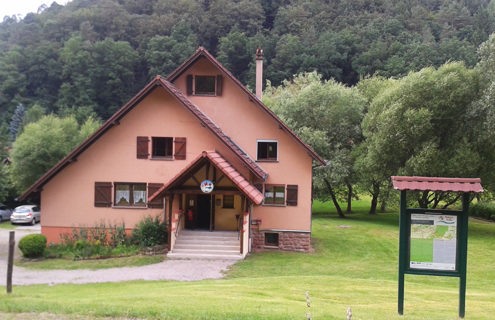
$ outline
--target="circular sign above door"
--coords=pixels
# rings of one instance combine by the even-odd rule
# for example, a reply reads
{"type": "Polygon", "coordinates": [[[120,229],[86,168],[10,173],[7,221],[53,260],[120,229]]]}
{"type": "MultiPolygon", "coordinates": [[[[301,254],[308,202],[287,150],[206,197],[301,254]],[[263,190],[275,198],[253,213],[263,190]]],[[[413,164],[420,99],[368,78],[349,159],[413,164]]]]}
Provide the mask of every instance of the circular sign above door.
{"type": "Polygon", "coordinates": [[[214,187],[214,185],[212,181],[205,179],[207,180],[202,181],[201,185],[200,186],[202,192],[205,193],[211,193],[213,191],[214,187]]]}

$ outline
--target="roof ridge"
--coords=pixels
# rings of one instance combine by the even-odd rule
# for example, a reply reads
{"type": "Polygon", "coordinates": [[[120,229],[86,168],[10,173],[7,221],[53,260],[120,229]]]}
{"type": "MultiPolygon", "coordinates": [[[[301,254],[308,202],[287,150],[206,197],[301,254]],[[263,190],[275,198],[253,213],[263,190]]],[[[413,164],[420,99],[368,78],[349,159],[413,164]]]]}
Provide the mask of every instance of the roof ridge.
{"type": "Polygon", "coordinates": [[[281,126],[283,130],[287,132],[291,136],[306,149],[313,159],[319,162],[324,166],[329,165],[326,161],[314,151],[311,147],[295,134],[295,132],[291,129],[272,111],[254,94],[250,91],[228,70],[214,57],[203,47],[199,47],[193,54],[171,73],[166,77],[166,81],[172,82],[184,72],[195,60],[201,56],[205,57],[232,80],[244,93],[248,95],[249,99],[255,103],[281,126]]]}

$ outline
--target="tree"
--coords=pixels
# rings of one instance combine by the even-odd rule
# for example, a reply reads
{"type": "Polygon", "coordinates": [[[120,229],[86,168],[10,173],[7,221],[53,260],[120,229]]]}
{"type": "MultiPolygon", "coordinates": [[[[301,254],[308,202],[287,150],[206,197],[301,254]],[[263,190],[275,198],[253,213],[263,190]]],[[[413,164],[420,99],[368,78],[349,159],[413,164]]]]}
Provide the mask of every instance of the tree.
{"type": "Polygon", "coordinates": [[[75,118],[71,117],[62,119],[52,115],[42,117],[38,122],[28,124],[24,129],[24,132],[18,137],[13,146],[12,155],[12,179],[18,192],[22,192],[26,189],[88,136],[98,128],[99,124],[91,118],[80,128],[75,118]]]}
{"type": "Polygon", "coordinates": [[[25,109],[23,105],[19,104],[16,108],[13,116],[9,125],[9,133],[12,140],[14,142],[16,138],[19,132],[20,133],[22,129],[22,126],[23,120],[25,113],[25,109]]]}
{"type": "Polygon", "coordinates": [[[189,26],[186,23],[182,22],[175,27],[170,36],[156,36],[150,39],[144,56],[147,64],[149,78],[152,78],[158,75],[166,76],[174,70],[179,64],[190,56],[198,46],[197,38],[192,32],[189,26]]]}
{"type": "MultiPolygon", "coordinates": [[[[471,103],[479,98],[482,89],[480,74],[475,70],[466,68],[463,63],[447,63],[437,69],[430,67],[409,74],[378,94],[372,101],[363,122],[363,132],[366,139],[367,151],[362,161],[374,166],[373,171],[379,172],[383,183],[388,181],[392,175],[406,175],[456,177],[464,177],[483,176],[485,163],[493,161],[494,152],[482,152],[486,147],[481,145],[476,127],[472,122],[473,118],[469,107],[471,103]]],[[[426,192],[418,195],[417,201],[421,207],[436,206],[442,201],[446,206],[457,200],[446,194],[431,195],[426,192]]]]}
{"type": "MultiPolygon", "coordinates": [[[[315,169],[315,187],[326,189],[338,211],[339,216],[345,217],[338,203],[337,188],[351,186],[354,178],[352,150],[361,141],[361,130],[360,126],[366,101],[356,88],[349,88],[332,80],[322,81],[319,74],[312,72],[297,75],[292,82],[286,81],[279,87],[272,87],[269,83],[262,99],[266,104],[321,156],[330,164],[326,167],[319,167],[315,169]]],[[[347,192],[352,193],[352,188],[347,192]]]]}

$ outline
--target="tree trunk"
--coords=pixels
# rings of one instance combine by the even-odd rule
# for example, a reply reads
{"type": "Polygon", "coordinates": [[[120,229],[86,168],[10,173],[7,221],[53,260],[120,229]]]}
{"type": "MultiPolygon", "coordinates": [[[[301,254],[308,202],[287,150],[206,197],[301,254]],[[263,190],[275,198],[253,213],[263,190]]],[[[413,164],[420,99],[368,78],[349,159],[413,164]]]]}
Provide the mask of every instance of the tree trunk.
{"type": "Polygon", "coordinates": [[[347,208],[346,212],[349,213],[353,212],[352,211],[352,196],[353,189],[351,184],[349,183],[347,183],[347,187],[348,191],[347,196],[347,208]]]}
{"type": "Polygon", "coordinates": [[[382,198],[381,197],[380,210],[381,212],[385,212],[390,192],[390,188],[386,188],[385,194],[384,194],[382,198]]]}
{"type": "Polygon", "coordinates": [[[324,179],[324,181],[326,185],[333,202],[334,205],[340,218],[345,218],[345,215],[344,215],[340,206],[337,201],[335,193],[331,185],[327,179],[324,179]]]}
{"type": "Polygon", "coordinates": [[[372,188],[373,186],[372,196],[371,205],[370,209],[369,214],[373,215],[376,214],[376,210],[378,202],[378,198],[380,190],[380,184],[378,183],[373,183],[372,188]]]}

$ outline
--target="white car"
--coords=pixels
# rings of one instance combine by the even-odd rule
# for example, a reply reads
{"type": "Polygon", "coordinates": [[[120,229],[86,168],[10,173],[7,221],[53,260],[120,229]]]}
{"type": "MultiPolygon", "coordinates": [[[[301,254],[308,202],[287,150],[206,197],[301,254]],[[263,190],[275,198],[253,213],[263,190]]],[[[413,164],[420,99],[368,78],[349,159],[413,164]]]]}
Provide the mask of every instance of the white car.
{"type": "Polygon", "coordinates": [[[33,225],[37,224],[36,223],[36,222],[40,222],[41,218],[40,208],[38,206],[34,205],[25,205],[17,207],[16,207],[11,216],[10,215],[10,220],[12,224],[21,223],[27,223],[33,225]]]}

